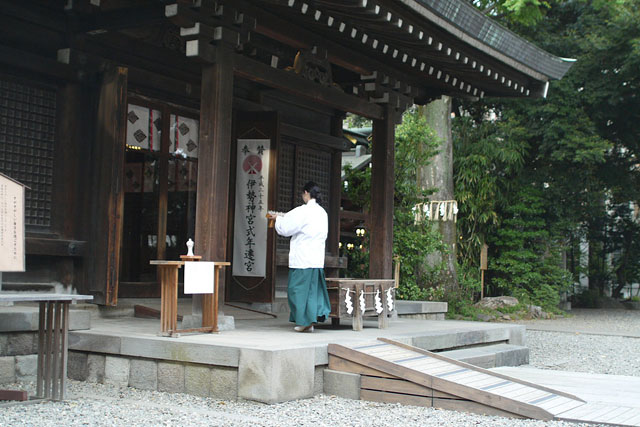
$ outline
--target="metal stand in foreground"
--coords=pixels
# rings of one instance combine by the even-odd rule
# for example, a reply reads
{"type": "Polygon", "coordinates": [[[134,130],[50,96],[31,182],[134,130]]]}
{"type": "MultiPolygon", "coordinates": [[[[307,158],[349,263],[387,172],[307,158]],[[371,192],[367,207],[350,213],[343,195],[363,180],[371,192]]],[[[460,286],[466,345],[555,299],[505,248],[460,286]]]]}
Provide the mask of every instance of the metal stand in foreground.
{"type": "Polygon", "coordinates": [[[39,302],[38,354],[37,361],[37,381],[36,398],[41,399],[64,400],[66,396],[66,387],[69,319],[69,304],[74,301],[91,301],[93,296],[86,295],[48,294],[21,293],[11,294],[0,294],[0,302],[39,302]]]}

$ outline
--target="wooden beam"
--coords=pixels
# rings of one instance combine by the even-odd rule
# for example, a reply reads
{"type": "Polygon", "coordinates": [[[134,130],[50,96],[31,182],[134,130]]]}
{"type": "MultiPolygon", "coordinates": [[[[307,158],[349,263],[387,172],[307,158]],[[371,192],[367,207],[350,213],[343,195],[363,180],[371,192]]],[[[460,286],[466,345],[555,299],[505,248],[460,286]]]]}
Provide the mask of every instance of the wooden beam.
{"type": "MultiPolygon", "coordinates": [[[[200,85],[192,82],[173,77],[171,72],[163,67],[155,67],[151,70],[140,68],[138,64],[128,64],[128,88],[130,92],[136,92],[143,88],[145,93],[158,94],[157,97],[188,106],[197,107],[200,97],[200,85]]],[[[66,64],[86,76],[94,74],[104,67],[109,61],[92,52],[88,46],[83,47],[90,52],[82,51],[76,48],[66,48],[58,50],[58,62],[66,64]]]]}
{"type": "Polygon", "coordinates": [[[384,118],[373,121],[372,166],[371,189],[370,238],[370,263],[369,274],[370,278],[383,279],[393,279],[392,259],[393,253],[393,219],[394,197],[394,152],[395,130],[395,110],[386,106],[384,118]]]}
{"type": "Polygon", "coordinates": [[[131,28],[136,28],[160,24],[166,20],[164,10],[161,4],[141,7],[131,7],[96,13],[82,15],[73,25],[73,31],[77,33],[86,33],[114,31],[131,28]]]}
{"type": "Polygon", "coordinates": [[[424,84],[423,78],[415,75],[409,76],[405,72],[400,73],[392,66],[383,63],[371,56],[330,40],[317,33],[296,25],[287,20],[265,10],[257,8],[243,0],[237,0],[233,2],[256,18],[255,32],[297,49],[310,49],[315,46],[321,46],[326,48],[330,62],[358,74],[369,74],[378,70],[389,75],[409,77],[411,84],[420,87],[424,84]]]}
{"type": "Polygon", "coordinates": [[[21,390],[0,390],[0,400],[5,401],[28,401],[28,395],[27,391],[21,390]]]}
{"type": "Polygon", "coordinates": [[[284,123],[281,123],[280,128],[281,134],[301,140],[328,147],[341,151],[349,151],[349,142],[343,138],[321,133],[284,123]]]}
{"type": "Polygon", "coordinates": [[[26,237],[25,242],[25,252],[28,254],[32,254],[56,256],[62,256],[81,257],[85,255],[86,245],[85,241],[54,239],[30,237],[26,237]]]}
{"type": "MultiPolygon", "coordinates": [[[[294,73],[271,67],[258,61],[236,53],[234,62],[236,75],[251,81],[289,93],[338,110],[355,113],[370,118],[377,118],[382,117],[382,108],[361,98],[346,94],[338,89],[320,85],[305,79],[294,73]]],[[[200,39],[187,41],[187,56],[197,58],[206,63],[215,63],[219,61],[217,52],[219,48],[212,45],[206,40],[200,39]]]]}
{"type": "Polygon", "coordinates": [[[322,86],[307,80],[293,73],[275,69],[258,61],[236,54],[235,67],[235,72],[237,76],[274,88],[306,98],[341,111],[351,112],[368,118],[377,119],[382,118],[382,108],[363,99],[348,95],[335,88],[322,86]]]}
{"type": "Polygon", "coordinates": [[[151,72],[160,72],[165,76],[195,85],[200,84],[200,72],[198,64],[186,59],[182,53],[153,45],[115,32],[91,36],[76,36],[71,43],[71,47],[83,52],[89,56],[98,56],[112,61],[119,64],[123,64],[151,72]]]}
{"type": "MultiPolygon", "coordinates": [[[[214,64],[203,67],[202,72],[199,145],[198,176],[195,234],[196,253],[208,261],[227,261],[227,255],[230,165],[232,125],[233,83],[233,66],[234,56],[232,50],[221,48],[216,52],[218,61],[214,64]]],[[[219,302],[224,302],[225,289],[224,284],[224,275],[220,275],[219,302]]]]}
{"type": "Polygon", "coordinates": [[[4,46],[0,46],[0,64],[10,67],[29,72],[54,78],[61,81],[70,82],[74,82],[78,80],[76,72],[69,66],[44,57],[42,56],[28,53],[23,50],[17,50],[4,46]]]}
{"type": "Polygon", "coordinates": [[[4,0],[0,2],[2,14],[21,20],[27,21],[52,30],[63,33],[66,29],[66,18],[62,9],[57,11],[34,4],[30,3],[32,2],[4,0]]]}

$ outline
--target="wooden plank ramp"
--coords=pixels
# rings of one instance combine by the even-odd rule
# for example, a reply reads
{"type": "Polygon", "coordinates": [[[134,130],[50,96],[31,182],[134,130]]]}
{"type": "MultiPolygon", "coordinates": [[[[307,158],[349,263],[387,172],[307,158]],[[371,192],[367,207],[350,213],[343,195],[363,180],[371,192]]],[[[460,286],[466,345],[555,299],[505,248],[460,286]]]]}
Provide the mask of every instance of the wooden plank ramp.
{"type": "Polygon", "coordinates": [[[348,346],[329,343],[329,369],[361,375],[360,399],[365,400],[435,407],[491,415],[548,420],[561,420],[636,426],[640,420],[640,409],[589,404],[576,396],[497,373],[392,340],[381,338],[376,341],[348,346]]]}

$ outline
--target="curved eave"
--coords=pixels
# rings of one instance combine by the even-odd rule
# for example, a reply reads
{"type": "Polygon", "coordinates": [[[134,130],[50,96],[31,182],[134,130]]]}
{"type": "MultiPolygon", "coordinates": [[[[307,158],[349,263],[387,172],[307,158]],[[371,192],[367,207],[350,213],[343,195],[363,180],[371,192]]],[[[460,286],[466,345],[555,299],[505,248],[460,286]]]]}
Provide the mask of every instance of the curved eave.
{"type": "Polygon", "coordinates": [[[538,80],[559,80],[564,76],[576,60],[554,56],[529,42],[487,17],[471,5],[459,0],[398,0],[430,22],[436,24],[446,31],[476,48],[538,80]],[[543,79],[540,74],[548,78],[543,79]]]}
{"type": "MultiPolygon", "coordinates": [[[[422,103],[444,94],[456,97],[544,97],[550,80],[561,78],[570,68],[572,61],[554,56],[528,42],[497,24],[461,0],[385,0],[252,0],[294,25],[300,25],[323,39],[354,52],[353,58],[345,56],[334,58],[329,51],[329,61],[360,73],[364,84],[355,93],[365,92],[373,102],[386,102],[386,98],[377,93],[387,91],[389,82],[405,82],[407,90],[401,89],[400,97],[409,94],[409,87],[420,89],[416,95],[411,88],[413,102],[422,103]],[[351,61],[359,61],[362,67],[354,67],[351,61]]],[[[281,24],[278,28],[259,29],[268,37],[283,29],[281,24]]],[[[279,38],[295,46],[298,41],[285,37],[279,38]]]]}

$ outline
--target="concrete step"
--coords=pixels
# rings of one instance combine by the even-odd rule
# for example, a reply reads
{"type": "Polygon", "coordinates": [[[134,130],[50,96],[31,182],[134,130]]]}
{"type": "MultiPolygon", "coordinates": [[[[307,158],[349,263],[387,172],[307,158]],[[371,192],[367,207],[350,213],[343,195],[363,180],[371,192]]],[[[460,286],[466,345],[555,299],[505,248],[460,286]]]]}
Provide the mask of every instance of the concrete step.
{"type": "Polygon", "coordinates": [[[444,320],[448,309],[448,305],[446,302],[426,301],[406,301],[398,300],[396,303],[395,312],[398,317],[414,319],[435,320],[444,320]]]}
{"type": "MultiPolygon", "coordinates": [[[[34,332],[38,331],[39,323],[39,310],[37,306],[16,305],[9,307],[4,307],[0,308],[0,333],[9,332],[34,332]]],[[[91,314],[84,310],[76,310],[72,304],[69,313],[69,330],[88,330],[91,326],[91,314]]]]}
{"type": "Polygon", "coordinates": [[[510,344],[501,343],[496,344],[472,347],[440,352],[438,354],[483,368],[491,368],[505,366],[519,366],[529,363],[529,349],[523,346],[510,344]]]}

